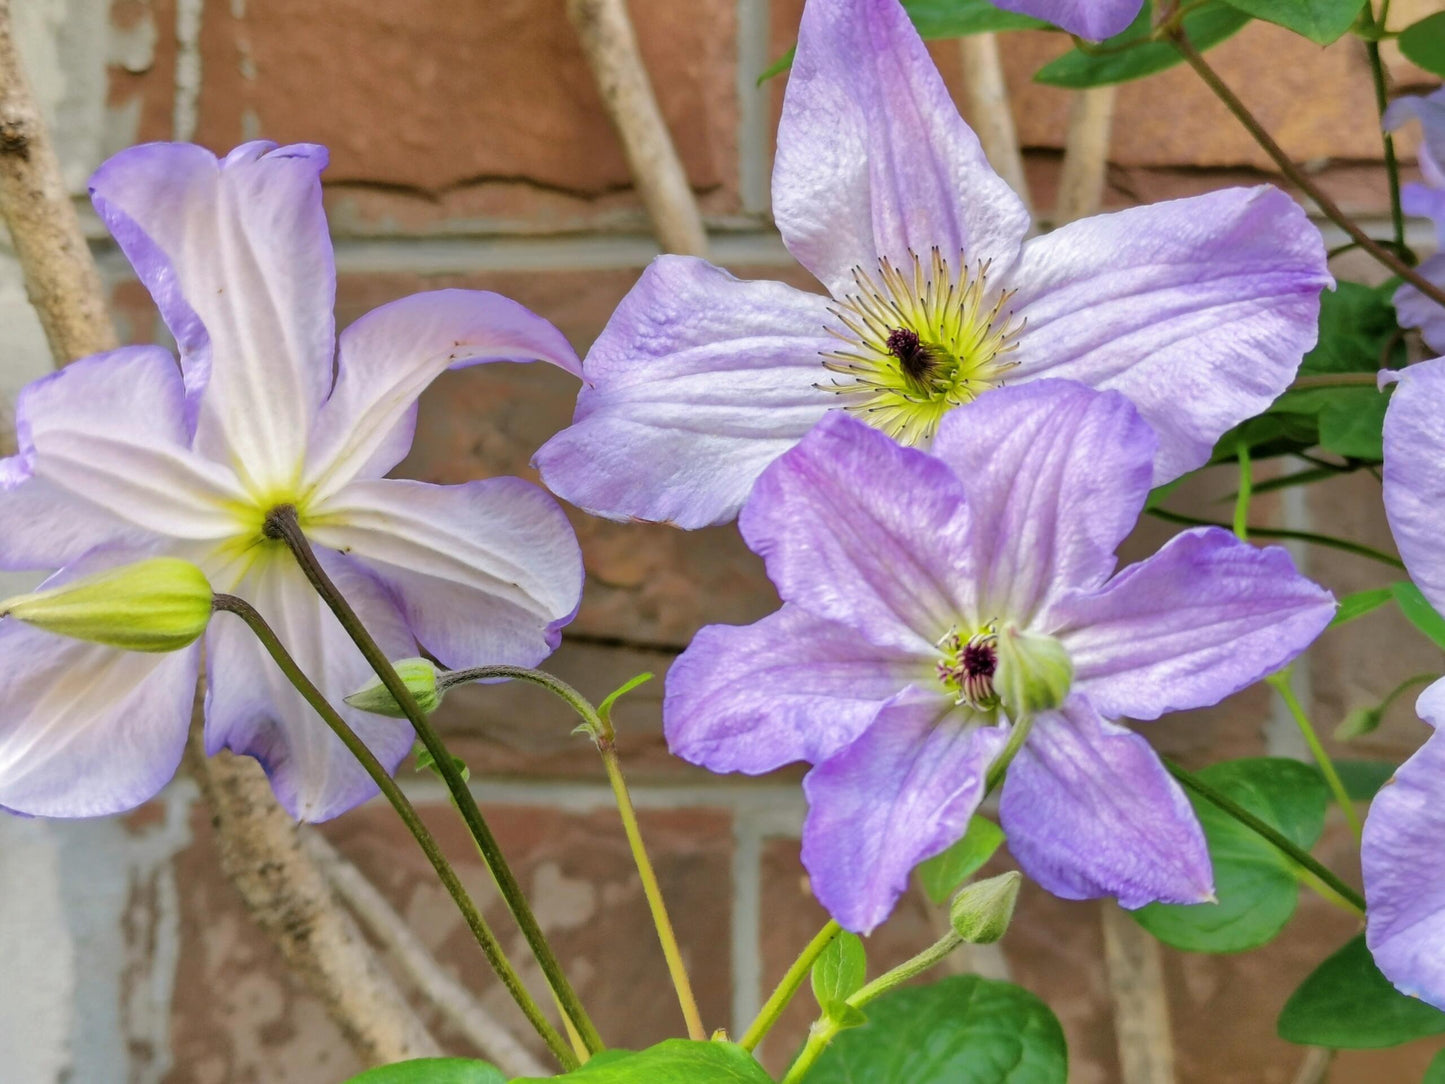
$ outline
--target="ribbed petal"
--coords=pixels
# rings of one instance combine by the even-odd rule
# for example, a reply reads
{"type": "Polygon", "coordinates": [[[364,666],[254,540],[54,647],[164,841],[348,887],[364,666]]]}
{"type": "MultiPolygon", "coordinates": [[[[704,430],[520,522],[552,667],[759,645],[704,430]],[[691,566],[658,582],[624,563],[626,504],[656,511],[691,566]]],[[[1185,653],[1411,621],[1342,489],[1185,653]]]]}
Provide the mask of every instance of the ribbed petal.
{"type": "Polygon", "coordinates": [[[1388,407],[1384,427],[1384,473],[1383,496],[1386,515],[1397,546],[1412,579],[1437,609],[1445,609],[1445,357],[1413,365],[1403,370],[1388,407]]]}
{"type": "Polygon", "coordinates": [[[449,486],[388,479],[352,483],[316,511],[317,522],[306,531],[317,542],[350,555],[390,589],[416,638],[448,668],[487,664],[536,665],[556,648],[562,627],[573,618],[580,600],[583,577],[581,554],[573,530],[557,502],[537,487],[516,478],[499,478],[449,486]]]}
{"type": "Polygon", "coordinates": [[[1316,343],[1320,291],[1331,284],[1321,236],[1294,200],[1270,186],[1234,188],[1077,221],[1027,243],[1010,284],[1018,289],[1012,301],[1013,318],[1027,324],[1018,340],[1016,380],[1055,376],[1125,393],[1159,435],[1160,445],[1154,478],[1157,485],[1205,463],[1218,437],[1241,421],[1260,413],[1291,383],[1303,357],[1316,343]]]}
{"type": "Polygon", "coordinates": [[[961,116],[916,30],[898,0],[836,0],[805,5],[779,127],[772,191],[775,219],[790,252],[838,297],[850,291],[855,264],[874,272],[880,256],[899,264],[911,252],[926,256],[935,245],[951,263],[961,255],[969,265],[990,261],[1000,273],[1013,263],[1030,221],[1022,201],[990,167],[978,141],[961,116]]]}
{"type": "MultiPolygon", "coordinates": [[[[1435,301],[1426,297],[1418,288],[1405,282],[1397,288],[1393,296],[1398,321],[1402,327],[1418,329],[1423,340],[1433,351],[1445,351],[1445,308],[1435,301]]],[[[1433,284],[1445,284],[1445,252],[1438,252],[1423,261],[1416,270],[1433,284]]],[[[1439,210],[1441,217],[1436,219],[1438,230],[1445,232],[1445,191],[1436,193],[1432,191],[1431,210],[1439,210]]]]}
{"type": "Polygon", "coordinates": [[[836,401],[836,394],[815,387],[828,376],[819,356],[837,345],[823,330],[831,320],[827,299],[772,282],[744,282],[699,259],[665,255],[652,263],[615,312],[583,363],[584,383],[573,424],[544,445],[534,458],[545,482],[558,495],[593,514],[619,520],[640,519],[693,528],[732,521],[764,467],[803,436],[836,401]]]}
{"type": "Polygon", "coordinates": [[[236,468],[258,492],[294,484],[301,470],[308,434],[332,379],[334,263],[322,205],[319,175],[327,162],[326,149],[308,143],[278,148],[270,142],[244,143],[222,160],[193,144],[148,144],[128,149],[108,160],[90,180],[96,209],[151,292],[181,349],[199,452],[236,468]]]}
{"type": "Polygon", "coordinates": [[[1070,698],[1062,712],[1043,714],[1007,772],[999,811],[1010,849],[1025,872],[1047,890],[1068,900],[1115,896],[1123,907],[1133,909],[1151,902],[1198,903],[1213,898],[1212,867],[1202,830],[1187,799],[1144,739],[1101,718],[1083,696],[1070,698]]]}
{"type": "Polygon", "coordinates": [[[1445,88],[1441,88],[1426,96],[1407,95],[1396,98],[1389,104],[1382,117],[1382,127],[1388,131],[1396,131],[1413,118],[1420,121],[1422,138],[1419,153],[1419,165],[1427,183],[1436,188],[1445,186],[1445,145],[1445,88]]]}
{"type": "Polygon", "coordinates": [[[997,7],[1043,20],[1085,39],[1099,41],[1117,35],[1127,28],[1138,15],[1142,5],[1142,0],[991,0],[997,7]]]}

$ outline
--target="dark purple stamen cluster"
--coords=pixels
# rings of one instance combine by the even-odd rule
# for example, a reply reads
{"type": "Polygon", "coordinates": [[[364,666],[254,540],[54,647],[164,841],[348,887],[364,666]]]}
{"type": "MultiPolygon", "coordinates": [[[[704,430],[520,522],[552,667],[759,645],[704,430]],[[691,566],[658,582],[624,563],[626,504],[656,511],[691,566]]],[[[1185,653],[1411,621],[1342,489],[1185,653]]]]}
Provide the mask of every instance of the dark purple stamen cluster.
{"type": "Polygon", "coordinates": [[[915,331],[905,328],[894,328],[889,334],[886,340],[886,346],[890,354],[898,359],[902,372],[911,379],[918,382],[923,382],[935,366],[937,361],[933,350],[921,341],[919,336],[915,331]]]}

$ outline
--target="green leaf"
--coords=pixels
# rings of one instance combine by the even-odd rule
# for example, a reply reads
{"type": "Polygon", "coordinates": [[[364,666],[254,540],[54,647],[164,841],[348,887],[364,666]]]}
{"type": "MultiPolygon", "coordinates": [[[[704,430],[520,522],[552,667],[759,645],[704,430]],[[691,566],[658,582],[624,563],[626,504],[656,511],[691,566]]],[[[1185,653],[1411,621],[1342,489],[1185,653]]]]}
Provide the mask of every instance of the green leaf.
{"type": "Polygon", "coordinates": [[[1394,774],[1398,766],[1394,761],[1337,759],[1334,765],[1348,795],[1353,801],[1366,802],[1372,800],[1375,795],[1394,774]]]}
{"type": "Polygon", "coordinates": [[[1321,45],[1331,44],[1349,30],[1363,5],[1364,0],[1226,0],[1230,5],[1254,17],[1276,23],[1300,34],[1321,45]]]}
{"type": "Polygon", "coordinates": [[[1445,75],[1445,11],[1428,16],[1403,30],[1398,39],[1399,46],[1405,57],[1418,66],[1435,75],[1445,75]]]}
{"type": "MultiPolygon", "coordinates": [[[[1052,61],[1034,74],[1035,82],[1076,89],[1124,82],[1144,77],[1170,68],[1184,60],[1181,53],[1168,41],[1151,41],[1153,4],[1147,2],[1131,26],[1119,35],[1085,51],[1076,49],[1052,61]]],[[[1226,40],[1249,21],[1248,15],[1222,2],[1209,2],[1184,17],[1183,26],[1195,48],[1202,52],[1226,40]]]]}
{"type": "Polygon", "coordinates": [[[1445,1013],[1397,991],[1377,968],[1366,945],[1361,933],[1324,961],[1289,998],[1278,1019],[1278,1034],[1293,1043],[1343,1049],[1368,1049],[1390,1047],[1419,1038],[1445,1033],[1445,1013]]]}
{"type": "Polygon", "coordinates": [[[1445,618],[1436,611],[1412,582],[1400,581],[1391,585],[1391,590],[1402,613],[1440,649],[1445,650],[1445,618]]]}
{"type": "MultiPolygon", "coordinates": [[[[415,750],[415,767],[418,772],[430,770],[441,779],[441,773],[437,770],[435,760],[429,750],[419,744],[415,750]]],[[[462,758],[454,754],[450,754],[453,764],[463,780],[469,780],[469,768],[462,758]]]]}
{"type": "MultiPolygon", "coordinates": [[[[1284,928],[1298,904],[1299,887],[1294,864],[1269,843],[1207,801],[1189,795],[1203,827],[1213,862],[1218,902],[1193,905],[1153,904],[1132,912],[1137,922],[1163,942],[1188,951],[1220,953],[1242,951],[1267,943],[1284,928]]],[[[1322,832],[1330,792],[1313,766],[1282,758],[1250,758],[1214,764],[1199,773],[1199,777],[1278,830],[1307,851],[1322,832]]]]}
{"type": "Polygon", "coordinates": [[[1342,280],[1333,291],[1325,291],[1321,296],[1319,336],[1316,346],[1304,357],[1299,371],[1301,376],[1321,375],[1354,372],[1375,372],[1384,365],[1401,365],[1405,360],[1403,341],[1394,343],[1387,355],[1384,348],[1399,330],[1392,299],[1396,284],[1392,282],[1381,286],[1370,286],[1342,280]]]}
{"type": "Polygon", "coordinates": [[[1012,984],[962,974],[931,985],[899,988],[868,1004],[868,1024],[838,1036],[807,1074],[806,1084],[858,1084],[862,1082],[896,1084],[1066,1084],[1067,1050],[1061,1026],[1047,1006],[1032,994],[1012,984]]]}
{"type": "Polygon", "coordinates": [[[1422,1084],[1445,1084],[1445,1049],[1436,1054],[1427,1068],[1425,1075],[1422,1079],[1422,1084]]]}
{"type": "Polygon", "coordinates": [[[866,952],[862,941],[857,935],[844,930],[830,941],[813,965],[811,972],[812,989],[819,1006],[827,1011],[831,1004],[841,1003],[863,986],[866,978],[866,952]]]}
{"type": "Polygon", "coordinates": [[[650,672],[643,672],[629,679],[603,699],[597,706],[597,715],[606,723],[610,723],[610,714],[617,701],[623,696],[653,679],[654,674],[650,672]]]}
{"type": "Polygon", "coordinates": [[[506,1078],[499,1070],[484,1062],[469,1059],[451,1058],[422,1058],[373,1068],[351,1078],[344,1084],[506,1084],[506,1078]]]}
{"type": "Polygon", "coordinates": [[[785,53],[768,66],[757,78],[756,85],[760,86],[768,80],[790,69],[796,53],[796,44],[785,53]]]}
{"type": "Polygon", "coordinates": [[[1358,591],[1339,599],[1339,606],[1335,616],[1328,627],[1332,628],[1346,624],[1373,611],[1391,600],[1394,596],[1390,587],[1358,591]]]}
{"type": "Polygon", "coordinates": [[[1342,457],[1377,461],[1383,461],[1383,424],[1389,400],[1387,395],[1370,388],[1334,389],[1338,394],[1320,410],[1319,421],[1320,446],[1342,457]]]}
{"type": "Polygon", "coordinates": [[[994,823],[981,816],[974,816],[963,838],[944,851],[916,867],[916,872],[925,891],[933,903],[942,905],[962,883],[985,864],[1003,842],[1004,834],[994,823]]]}
{"type": "Polygon", "coordinates": [[[903,0],[903,5],[921,36],[926,39],[937,39],[967,36],[980,33],[1019,29],[1048,27],[1046,22],[1000,9],[989,0],[903,0]]]}
{"type": "Polygon", "coordinates": [[[541,1084],[552,1079],[575,1080],[582,1084],[772,1084],[771,1078],[748,1052],[733,1043],[672,1039],[640,1052],[609,1051],[592,1059],[580,1068],[559,1078],[518,1078],[512,1084],[541,1084]]]}

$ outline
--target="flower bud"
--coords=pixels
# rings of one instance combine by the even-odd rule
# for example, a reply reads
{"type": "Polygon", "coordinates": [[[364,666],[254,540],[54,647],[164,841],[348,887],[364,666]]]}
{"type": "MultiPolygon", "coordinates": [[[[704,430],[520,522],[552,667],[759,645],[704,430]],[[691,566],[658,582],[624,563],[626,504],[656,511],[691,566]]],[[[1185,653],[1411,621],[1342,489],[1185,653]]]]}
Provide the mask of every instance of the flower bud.
{"type": "MultiPolygon", "coordinates": [[[[393,666],[425,715],[429,715],[439,707],[444,692],[438,685],[436,668],[430,660],[423,658],[409,658],[393,662],[393,666]]],[[[345,698],[346,703],[360,710],[389,717],[404,718],[406,713],[379,678],[345,698]]]]}
{"type": "Polygon", "coordinates": [[[170,652],[189,646],[204,632],[212,613],[212,590],[202,570],[190,563],[176,558],[154,558],[102,571],[0,602],[0,616],[9,616],[50,632],[138,652],[170,652]]]}
{"type": "Polygon", "coordinates": [[[998,661],[994,684],[1005,711],[1016,722],[1059,707],[1067,696],[1073,680],[1073,664],[1062,644],[1052,637],[1004,627],[998,634],[996,649],[998,661]]]}
{"type": "Polygon", "coordinates": [[[965,942],[983,944],[996,942],[1004,935],[1011,921],[1023,875],[1017,871],[1010,871],[1003,874],[967,885],[955,896],[950,906],[950,921],[956,934],[965,942]]]}

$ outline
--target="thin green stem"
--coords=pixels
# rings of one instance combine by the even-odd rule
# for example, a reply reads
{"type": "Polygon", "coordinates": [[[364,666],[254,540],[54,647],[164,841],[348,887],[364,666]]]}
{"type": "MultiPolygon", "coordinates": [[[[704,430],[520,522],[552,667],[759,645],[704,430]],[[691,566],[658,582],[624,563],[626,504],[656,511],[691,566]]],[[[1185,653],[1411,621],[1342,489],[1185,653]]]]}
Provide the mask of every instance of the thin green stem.
{"type": "Polygon", "coordinates": [[[1388,709],[1398,698],[1410,689],[1416,686],[1433,682],[1439,679],[1441,675],[1434,673],[1416,674],[1402,681],[1389,692],[1380,702],[1378,710],[1382,713],[1388,709]]]}
{"type": "Polygon", "coordinates": [[[479,909],[475,905],[417,811],[381,763],[308,678],[261,615],[249,603],[237,597],[223,594],[215,596],[214,609],[234,614],[245,622],[288,680],[363,766],[421,847],[446,890],[450,894],[499,979],[563,1068],[568,1071],[580,1064],[559,1032],[551,1025],[525,987],[479,909]]]}
{"type": "Polygon", "coordinates": [[[803,982],[808,976],[816,960],[842,929],[836,921],[829,920],[803,950],[784,975],[741,1038],[740,1045],[747,1051],[753,1051],[775,1024],[803,982]]]}
{"type": "Polygon", "coordinates": [[[1309,375],[1296,378],[1286,390],[1293,391],[1365,386],[1376,387],[1378,383],[1378,372],[1363,372],[1309,375]]]}
{"type": "MultiPolygon", "coordinates": [[[[1393,237],[1397,247],[1405,249],[1404,219],[1402,206],[1399,167],[1393,135],[1382,128],[1383,149],[1389,192],[1393,237]]],[[[1378,114],[1383,117],[1388,103],[1386,76],[1377,35],[1366,36],[1365,44],[1378,114]]],[[[1365,9],[1375,30],[1383,31],[1385,27],[1385,18],[1388,13],[1388,0],[1384,0],[1380,14],[1375,16],[1372,2],[1367,4],[1365,9]]]]}
{"type": "Polygon", "coordinates": [[[1365,900],[1360,894],[1305,850],[1294,843],[1276,829],[1192,773],[1166,758],[1162,761],[1170,774],[1184,786],[1269,842],[1300,867],[1312,874],[1325,884],[1360,916],[1365,915],[1365,900]]]}
{"type": "Polygon", "coordinates": [[[387,656],[366,629],[361,620],[324,570],[300,527],[294,507],[283,505],[268,512],[264,528],[266,536],[286,543],[299,566],[413,726],[439,772],[503,898],[526,939],[558,1001],[592,1054],[606,1048],[562,969],[463,776],[435,730],[387,656]]]}
{"type": "Polygon", "coordinates": [[[990,794],[1002,783],[1011,762],[1023,746],[1032,728],[1034,717],[1026,715],[1020,720],[1013,723],[1005,746],[990,764],[986,775],[984,795],[990,794]]]}
{"type": "MultiPolygon", "coordinates": [[[[1248,525],[1247,530],[1253,537],[1300,541],[1338,550],[1374,560],[1403,571],[1406,565],[1398,558],[1363,544],[1322,534],[1296,530],[1248,525]]],[[[1188,526],[1211,526],[1231,530],[1231,524],[1187,515],[1156,507],[1145,509],[1148,514],[1165,521],[1188,526]]]]}
{"type": "Polygon", "coordinates": [[[1237,444],[1236,449],[1239,471],[1239,482],[1232,525],[1234,533],[1241,541],[1248,541],[1248,519],[1253,489],[1252,467],[1248,445],[1241,439],[1237,444]]]}
{"type": "Polygon", "coordinates": [[[1363,827],[1354,805],[1329,755],[1318,736],[1305,710],[1293,690],[1291,682],[1291,667],[1287,667],[1266,677],[1265,681],[1279,693],[1303,737],[1357,840],[1362,836],[1363,827]]]}

